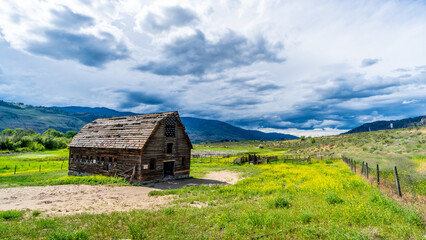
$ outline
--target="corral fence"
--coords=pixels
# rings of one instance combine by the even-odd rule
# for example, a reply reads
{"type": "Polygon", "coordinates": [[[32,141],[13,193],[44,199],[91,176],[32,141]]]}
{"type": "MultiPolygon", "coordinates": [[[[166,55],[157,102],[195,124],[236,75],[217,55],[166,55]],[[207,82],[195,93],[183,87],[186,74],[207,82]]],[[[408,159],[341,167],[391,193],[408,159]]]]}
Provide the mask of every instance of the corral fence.
{"type": "MultiPolygon", "coordinates": [[[[18,174],[22,172],[41,172],[46,169],[52,170],[51,169],[51,165],[55,162],[60,162],[61,160],[60,170],[61,170],[68,167],[67,163],[68,159],[67,157],[49,157],[42,160],[36,159],[21,159],[15,163],[10,163],[16,160],[7,161],[9,162],[7,163],[2,163],[0,160],[0,174],[11,174],[13,171],[13,174],[18,174]]],[[[59,165],[57,167],[59,170],[59,165]]]]}
{"type": "Polygon", "coordinates": [[[368,181],[369,180],[373,180],[379,187],[381,185],[390,188],[394,188],[396,194],[400,197],[402,197],[401,185],[400,180],[400,176],[398,173],[397,165],[393,167],[393,177],[391,172],[381,170],[379,164],[374,165],[376,166],[371,166],[366,162],[363,161],[361,162],[354,160],[345,156],[341,156],[342,160],[346,163],[355,174],[359,174],[366,177],[368,181]],[[389,180],[393,178],[393,181],[389,180]]]}
{"type": "Polygon", "coordinates": [[[191,161],[195,163],[211,163],[217,161],[223,161],[227,163],[231,162],[237,165],[246,163],[253,164],[271,163],[275,162],[294,163],[307,164],[311,163],[315,161],[326,159],[331,160],[339,160],[341,159],[333,154],[334,153],[328,154],[288,154],[286,153],[282,155],[258,154],[246,154],[237,156],[233,155],[214,156],[202,155],[193,155],[191,161]]]}

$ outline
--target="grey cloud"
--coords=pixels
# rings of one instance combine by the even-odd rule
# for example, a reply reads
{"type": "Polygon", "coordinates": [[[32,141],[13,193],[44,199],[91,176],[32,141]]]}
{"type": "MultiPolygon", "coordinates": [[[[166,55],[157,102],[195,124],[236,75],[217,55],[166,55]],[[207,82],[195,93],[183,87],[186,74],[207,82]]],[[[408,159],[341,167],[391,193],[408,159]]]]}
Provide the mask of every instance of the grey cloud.
{"type": "Polygon", "coordinates": [[[270,45],[264,38],[260,37],[255,41],[251,41],[245,37],[230,31],[216,42],[211,42],[206,39],[204,34],[198,30],[195,35],[180,38],[171,43],[164,45],[162,51],[163,58],[159,60],[152,60],[138,66],[135,69],[140,71],[153,73],[153,74],[169,76],[182,76],[186,75],[201,76],[209,72],[219,72],[227,69],[250,65],[256,62],[273,62],[278,63],[285,60],[277,56],[278,52],[282,49],[282,45],[270,45]]]}
{"type": "Polygon", "coordinates": [[[348,76],[337,78],[332,81],[332,86],[317,87],[316,92],[317,94],[321,95],[322,99],[328,99],[345,100],[357,98],[365,98],[377,95],[389,94],[392,90],[389,88],[401,85],[397,79],[395,79],[392,81],[383,82],[379,81],[370,83],[366,85],[361,85],[360,82],[367,82],[362,75],[348,75],[348,76]]]}
{"type": "Polygon", "coordinates": [[[70,9],[69,8],[64,6],[64,10],[60,11],[55,10],[51,10],[52,14],[55,16],[55,20],[53,22],[56,26],[62,28],[67,29],[71,29],[83,27],[90,26],[94,25],[94,20],[92,17],[76,13],[75,13],[70,9]]]}
{"type": "Polygon", "coordinates": [[[366,67],[371,66],[378,63],[381,60],[379,59],[365,58],[367,59],[363,59],[361,63],[361,67],[366,67]]]}
{"type": "Polygon", "coordinates": [[[171,7],[165,7],[162,9],[163,15],[161,15],[150,12],[146,15],[141,24],[144,29],[151,32],[157,32],[166,31],[175,26],[179,27],[187,25],[198,20],[198,16],[194,11],[177,6],[171,7]]]}
{"type": "Polygon", "coordinates": [[[261,103],[263,102],[261,98],[257,97],[227,97],[222,99],[218,98],[212,103],[209,105],[228,107],[228,108],[237,109],[245,108],[248,106],[256,105],[261,103]]]}
{"type": "Polygon", "coordinates": [[[161,95],[157,94],[153,94],[140,91],[118,90],[115,92],[120,93],[124,96],[124,101],[120,103],[120,108],[127,109],[133,108],[142,105],[140,104],[149,105],[157,105],[158,109],[170,109],[170,106],[171,107],[166,98],[161,95]]]}
{"type": "Polygon", "coordinates": [[[123,43],[117,42],[115,38],[110,34],[105,32],[102,34],[102,38],[87,34],[82,34],[72,33],[61,30],[45,30],[43,36],[47,39],[44,41],[34,41],[28,43],[26,50],[34,54],[42,55],[59,60],[68,59],[77,61],[87,66],[100,67],[106,63],[111,61],[128,58],[129,54],[127,48],[123,43]]]}

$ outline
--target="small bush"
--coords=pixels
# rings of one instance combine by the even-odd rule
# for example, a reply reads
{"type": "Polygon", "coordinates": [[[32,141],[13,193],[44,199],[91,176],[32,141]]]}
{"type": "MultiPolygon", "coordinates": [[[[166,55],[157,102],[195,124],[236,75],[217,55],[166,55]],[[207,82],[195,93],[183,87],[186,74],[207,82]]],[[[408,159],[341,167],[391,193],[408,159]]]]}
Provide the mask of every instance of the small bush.
{"type": "Polygon", "coordinates": [[[49,236],[49,240],[87,240],[88,238],[88,237],[87,233],[83,230],[78,230],[78,231],[71,233],[63,231],[58,231],[54,233],[49,236]]]}
{"type": "Polygon", "coordinates": [[[36,210],[32,211],[32,216],[35,217],[39,216],[41,213],[41,211],[39,210],[36,210]]]}
{"type": "Polygon", "coordinates": [[[325,199],[327,203],[332,204],[339,204],[344,202],[339,196],[334,193],[331,193],[327,194],[327,195],[325,199]]]}
{"type": "Polygon", "coordinates": [[[7,210],[9,211],[4,211],[0,212],[0,218],[2,218],[6,220],[17,219],[22,218],[24,214],[24,211],[16,210],[7,210]]]}
{"type": "Polygon", "coordinates": [[[270,201],[270,206],[274,207],[275,208],[286,208],[290,207],[291,204],[290,204],[289,200],[283,197],[278,197],[274,198],[274,199],[270,201]]]}
{"type": "Polygon", "coordinates": [[[311,222],[311,221],[313,217],[313,213],[309,211],[305,211],[303,212],[302,212],[300,216],[300,221],[301,219],[302,223],[306,224],[310,222],[311,222]]]}
{"type": "Polygon", "coordinates": [[[173,207],[167,207],[169,208],[165,208],[164,211],[166,215],[170,215],[174,213],[175,211],[173,207]]]}

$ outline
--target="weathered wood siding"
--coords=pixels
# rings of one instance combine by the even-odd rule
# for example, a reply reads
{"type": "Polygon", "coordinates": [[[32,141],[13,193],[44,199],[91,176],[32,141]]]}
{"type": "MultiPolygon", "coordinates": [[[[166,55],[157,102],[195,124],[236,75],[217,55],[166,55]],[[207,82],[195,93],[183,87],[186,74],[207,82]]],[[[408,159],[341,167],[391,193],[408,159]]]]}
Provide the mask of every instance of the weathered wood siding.
{"type": "Polygon", "coordinates": [[[140,153],[141,151],[137,149],[117,149],[95,148],[70,147],[70,153],[69,170],[71,175],[88,174],[98,174],[110,176],[114,176],[116,173],[125,171],[137,165],[136,176],[140,175],[140,160],[141,158],[140,153]]]}
{"type": "Polygon", "coordinates": [[[174,161],[174,178],[180,178],[189,176],[190,166],[190,154],[191,146],[186,137],[186,134],[183,125],[178,121],[176,125],[176,133],[175,137],[165,137],[165,124],[162,120],[158,125],[153,134],[147,142],[143,150],[142,155],[141,173],[140,180],[145,181],[160,180],[164,178],[164,172],[163,163],[169,161],[174,161]],[[172,153],[167,153],[167,143],[173,143],[172,153]],[[153,158],[155,162],[155,169],[149,169],[153,158]],[[184,160],[184,164],[182,164],[182,160],[184,160]]]}

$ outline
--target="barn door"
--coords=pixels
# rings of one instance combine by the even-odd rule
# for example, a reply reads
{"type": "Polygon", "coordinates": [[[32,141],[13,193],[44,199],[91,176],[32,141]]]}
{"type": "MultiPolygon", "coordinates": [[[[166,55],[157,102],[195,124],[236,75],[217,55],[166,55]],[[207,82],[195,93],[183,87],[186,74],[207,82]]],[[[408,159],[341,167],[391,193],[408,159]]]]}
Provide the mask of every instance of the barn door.
{"type": "Polygon", "coordinates": [[[164,177],[170,176],[174,176],[174,162],[166,162],[162,163],[165,165],[163,165],[164,173],[164,177]]]}

